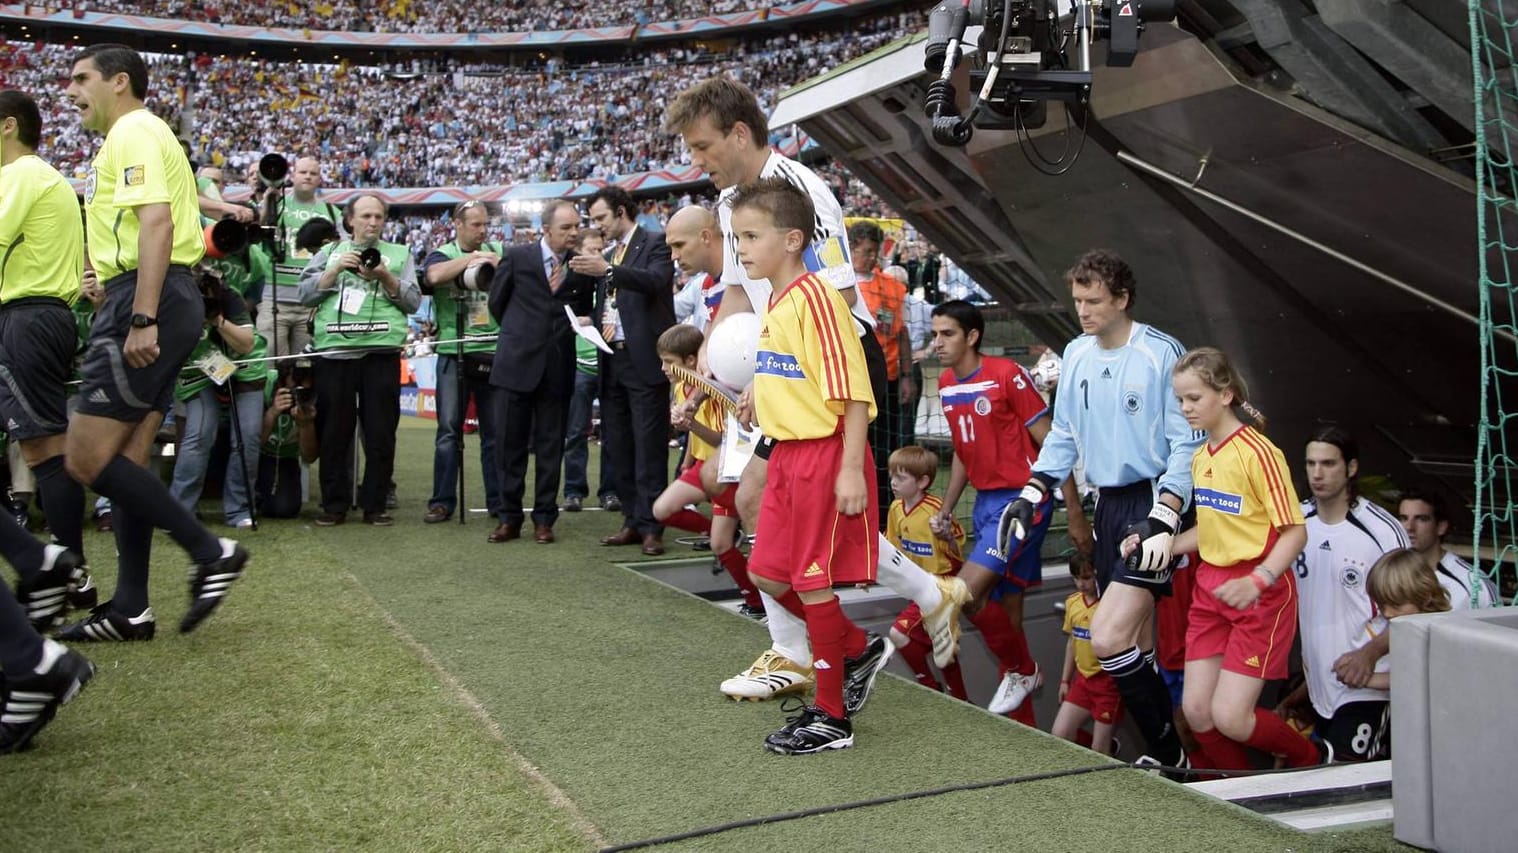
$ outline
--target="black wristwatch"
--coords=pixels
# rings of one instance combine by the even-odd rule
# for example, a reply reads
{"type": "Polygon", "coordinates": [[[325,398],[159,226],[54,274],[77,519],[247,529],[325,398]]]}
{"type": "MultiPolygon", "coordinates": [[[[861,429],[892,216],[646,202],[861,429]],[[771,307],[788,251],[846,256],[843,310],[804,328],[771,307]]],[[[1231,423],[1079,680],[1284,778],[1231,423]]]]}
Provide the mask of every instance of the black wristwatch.
{"type": "Polygon", "coordinates": [[[146,328],[156,325],[158,322],[157,318],[146,314],[133,314],[130,319],[130,324],[132,328],[146,328]]]}

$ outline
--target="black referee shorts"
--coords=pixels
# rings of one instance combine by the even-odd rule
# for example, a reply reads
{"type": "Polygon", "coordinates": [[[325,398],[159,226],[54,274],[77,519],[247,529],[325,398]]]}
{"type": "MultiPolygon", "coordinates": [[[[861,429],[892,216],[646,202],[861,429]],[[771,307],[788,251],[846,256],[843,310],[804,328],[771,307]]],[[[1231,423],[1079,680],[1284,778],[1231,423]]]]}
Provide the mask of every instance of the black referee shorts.
{"type": "Polygon", "coordinates": [[[161,290],[157,316],[159,358],[143,369],[128,366],[122,351],[131,326],[137,271],[130,271],[105,282],[105,302],[98,308],[81,374],[82,379],[78,412],[126,422],[138,422],[151,411],[165,411],[169,405],[180,369],[201,338],[205,319],[205,305],[187,267],[170,265],[161,290]]]}
{"type": "Polygon", "coordinates": [[[0,307],[0,416],[6,432],[15,440],[27,440],[64,434],[67,427],[67,395],[77,341],[77,330],[72,309],[61,299],[50,297],[30,297],[12,301],[0,307]]]}

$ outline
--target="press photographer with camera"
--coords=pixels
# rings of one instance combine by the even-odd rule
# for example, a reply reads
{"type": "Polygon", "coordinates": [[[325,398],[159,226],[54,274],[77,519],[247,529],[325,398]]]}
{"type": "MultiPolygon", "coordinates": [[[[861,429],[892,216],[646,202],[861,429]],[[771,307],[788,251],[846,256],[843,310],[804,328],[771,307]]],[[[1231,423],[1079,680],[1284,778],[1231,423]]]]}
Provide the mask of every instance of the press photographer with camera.
{"type": "Polygon", "coordinates": [[[259,442],[261,449],[255,490],[259,512],[266,518],[297,518],[304,501],[304,466],[315,463],[319,455],[319,445],[316,428],[314,381],[310,364],[303,360],[280,363],[278,370],[269,372],[270,381],[259,442]]]}
{"type": "Polygon", "coordinates": [[[319,200],[318,191],[322,182],[320,161],[313,157],[299,157],[291,167],[280,155],[265,155],[251,173],[257,179],[250,182],[253,187],[265,187],[261,204],[263,224],[274,226],[274,287],[257,305],[257,330],[270,344],[271,356],[298,354],[312,341],[307,327],[311,313],[300,299],[299,288],[303,271],[315,253],[297,239],[302,226],[319,217],[332,223],[343,235],[342,218],[336,205],[319,200]]]}
{"type": "Polygon", "coordinates": [[[489,216],[484,202],[471,200],[457,205],[452,213],[456,239],[434,250],[423,262],[424,290],[431,293],[438,338],[436,384],[437,424],[434,461],[434,486],[423,521],[430,524],[448,521],[456,510],[458,477],[462,465],[464,416],[469,398],[473,395],[479,419],[480,459],[487,509],[493,514],[500,508],[499,479],[495,461],[493,390],[489,380],[499,326],[488,311],[489,288],[504,249],[499,243],[485,241],[489,216]],[[452,343],[466,337],[482,340],[452,343]]]}
{"type": "Polygon", "coordinates": [[[193,512],[200,498],[219,431],[223,407],[230,403],[229,453],[223,484],[223,513],[225,524],[242,529],[254,527],[251,476],[257,464],[257,437],[263,410],[263,385],[267,368],[262,360],[240,365],[236,361],[263,357],[265,344],[256,334],[244,299],[224,283],[213,267],[204,264],[196,271],[196,282],[204,302],[205,318],[203,336],[184,363],[175,386],[174,395],[182,436],[177,444],[170,496],[193,512]]]}
{"type": "Polygon", "coordinates": [[[357,501],[366,523],[386,527],[394,521],[385,511],[386,494],[393,472],[400,399],[400,350],[407,340],[408,316],[419,308],[421,296],[408,246],[380,240],[388,211],[385,201],[374,193],[359,193],[345,208],[354,232],[353,238],[327,246],[310,259],[300,277],[301,305],[314,309],[314,374],[317,403],[317,429],[321,447],[320,483],[323,512],[315,522],[323,528],[343,523],[353,491],[353,473],[350,460],[355,426],[361,426],[366,465],[357,501]]]}

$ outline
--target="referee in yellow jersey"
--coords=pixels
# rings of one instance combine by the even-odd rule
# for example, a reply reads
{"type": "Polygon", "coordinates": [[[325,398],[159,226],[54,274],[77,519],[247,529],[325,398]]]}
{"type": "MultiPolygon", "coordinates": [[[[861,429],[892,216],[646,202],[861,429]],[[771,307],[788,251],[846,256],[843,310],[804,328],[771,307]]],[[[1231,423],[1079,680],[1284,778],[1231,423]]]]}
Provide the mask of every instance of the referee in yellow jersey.
{"type": "Polygon", "coordinates": [[[112,501],[118,556],[118,581],[111,601],[60,634],[63,639],[105,641],[152,639],[156,621],[148,600],[148,572],[153,528],[164,528],[192,557],[190,605],[180,623],[181,632],[191,631],[218,606],[248,560],[247,551],[230,539],[218,539],[184,506],[172,500],[166,486],[145,465],[182,364],[200,339],[205,309],[190,270],[205,254],[195,184],[188,158],[168,125],[144,107],[149,75],[142,56],[127,46],[107,44],[88,47],[75,58],[66,95],[79,110],[84,129],[104,134],[104,140],[91,165],[85,191],[88,261],[105,288],[81,371],[80,402],[67,432],[66,461],[69,474],[112,501]]]}
{"type": "Polygon", "coordinates": [[[82,607],[94,606],[95,591],[83,566],[84,491],[65,471],[64,454],[67,423],[67,385],[72,370],[77,334],[71,304],[80,296],[84,234],[76,194],[62,175],[34,154],[41,137],[41,115],[35,101],[22,91],[0,91],[0,422],[36,476],[47,521],[59,544],[45,546],[10,518],[0,521],[0,551],[21,573],[17,591],[33,625],[43,631],[61,619],[66,599],[82,607]]]}

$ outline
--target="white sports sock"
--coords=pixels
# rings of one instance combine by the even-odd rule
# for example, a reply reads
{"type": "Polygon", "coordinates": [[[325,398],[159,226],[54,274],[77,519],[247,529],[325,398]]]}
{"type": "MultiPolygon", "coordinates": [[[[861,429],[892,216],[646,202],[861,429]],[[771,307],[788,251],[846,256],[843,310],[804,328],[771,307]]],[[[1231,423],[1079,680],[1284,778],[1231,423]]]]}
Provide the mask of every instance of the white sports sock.
{"type": "Polygon", "coordinates": [[[879,556],[877,571],[879,582],[892,590],[916,603],[924,615],[929,614],[942,603],[942,595],[936,582],[935,576],[924,570],[900,552],[890,540],[882,534],[879,538],[879,556]]]}
{"type": "Polygon", "coordinates": [[[811,666],[812,659],[805,622],[794,615],[768,593],[761,591],[760,595],[765,608],[768,629],[771,636],[773,649],[800,666],[811,666]]]}

